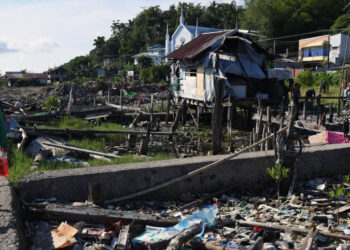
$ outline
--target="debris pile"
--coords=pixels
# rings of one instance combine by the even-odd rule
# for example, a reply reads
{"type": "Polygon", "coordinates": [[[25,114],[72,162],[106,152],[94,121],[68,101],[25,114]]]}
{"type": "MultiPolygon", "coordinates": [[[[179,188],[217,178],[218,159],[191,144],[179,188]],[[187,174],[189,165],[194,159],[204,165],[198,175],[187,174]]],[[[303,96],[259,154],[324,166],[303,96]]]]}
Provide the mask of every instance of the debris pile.
{"type": "Polygon", "coordinates": [[[109,206],[105,208],[95,205],[88,201],[84,202],[65,203],[59,202],[54,198],[47,200],[38,199],[25,206],[32,218],[44,218],[48,221],[26,221],[27,236],[31,239],[32,245],[30,249],[43,249],[62,248],[71,245],[75,249],[184,249],[246,249],[349,249],[350,231],[349,206],[350,175],[342,177],[318,179],[302,182],[298,182],[295,186],[295,193],[290,197],[283,197],[280,206],[277,205],[273,187],[269,187],[259,196],[249,194],[224,192],[216,198],[211,195],[206,194],[195,196],[188,194],[186,200],[200,199],[187,203],[180,200],[167,202],[147,201],[131,201],[109,206]],[[68,222],[57,220],[65,217],[68,222]],[[52,239],[51,246],[48,241],[51,234],[52,239]]]}

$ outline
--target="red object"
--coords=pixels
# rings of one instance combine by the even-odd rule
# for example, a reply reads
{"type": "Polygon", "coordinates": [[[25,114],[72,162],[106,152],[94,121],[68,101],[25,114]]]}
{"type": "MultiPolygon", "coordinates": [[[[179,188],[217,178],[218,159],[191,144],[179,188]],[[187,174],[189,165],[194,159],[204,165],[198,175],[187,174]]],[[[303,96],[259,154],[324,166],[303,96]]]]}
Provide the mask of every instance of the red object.
{"type": "Polygon", "coordinates": [[[342,82],[341,86],[342,88],[346,88],[347,85],[346,82],[342,82]]]}
{"type": "Polygon", "coordinates": [[[160,86],[160,91],[165,91],[166,89],[166,85],[162,86],[160,86]]]}
{"type": "Polygon", "coordinates": [[[141,98],[139,98],[138,103],[141,104],[143,103],[143,99],[141,98]]]}
{"type": "Polygon", "coordinates": [[[219,205],[219,199],[216,199],[216,204],[219,205]]]}
{"type": "Polygon", "coordinates": [[[0,176],[6,176],[4,177],[8,176],[8,161],[7,157],[2,157],[4,158],[0,158],[0,176]]]}
{"type": "Polygon", "coordinates": [[[258,232],[261,232],[262,230],[260,227],[256,226],[254,226],[254,230],[258,232]]]}

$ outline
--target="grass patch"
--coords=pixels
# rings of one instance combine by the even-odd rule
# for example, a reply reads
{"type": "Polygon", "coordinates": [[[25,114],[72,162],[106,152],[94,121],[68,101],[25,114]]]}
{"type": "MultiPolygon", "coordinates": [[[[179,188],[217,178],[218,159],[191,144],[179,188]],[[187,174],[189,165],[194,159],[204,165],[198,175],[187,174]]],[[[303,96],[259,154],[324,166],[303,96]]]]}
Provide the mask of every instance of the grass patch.
{"type": "Polygon", "coordinates": [[[102,152],[105,152],[105,147],[106,143],[105,142],[105,138],[93,139],[85,137],[84,138],[79,140],[75,139],[69,140],[69,142],[68,143],[74,146],[79,147],[85,149],[102,152]]]}
{"type": "Polygon", "coordinates": [[[119,124],[115,123],[108,122],[104,122],[100,125],[95,125],[83,119],[77,118],[62,117],[58,122],[55,122],[50,125],[40,125],[39,128],[49,128],[70,129],[76,129],[97,130],[126,130],[128,129],[119,124]]]}
{"type": "MultiPolygon", "coordinates": [[[[339,86],[334,85],[330,85],[332,86],[329,86],[328,91],[326,94],[321,94],[322,97],[338,97],[339,93],[339,86]]],[[[327,105],[331,103],[333,103],[333,107],[337,107],[334,105],[337,105],[338,101],[338,99],[321,99],[321,104],[323,104],[327,105]]],[[[312,89],[312,87],[301,86],[301,96],[305,96],[307,90],[312,89]]],[[[315,88],[316,94],[317,96],[319,93],[319,88],[315,88]]],[[[315,103],[316,105],[316,101],[315,99],[315,103]]]]}
{"type": "MultiPolygon", "coordinates": [[[[66,169],[79,168],[84,167],[84,165],[79,163],[72,163],[57,161],[42,161],[38,169],[32,170],[30,169],[34,159],[30,157],[21,151],[17,151],[16,145],[11,145],[9,149],[9,155],[8,153],[9,163],[9,171],[8,179],[13,185],[17,185],[20,180],[30,173],[43,171],[58,170],[66,169]]],[[[109,165],[128,163],[144,162],[153,161],[166,160],[174,158],[176,156],[169,154],[160,153],[150,157],[139,156],[130,154],[126,154],[120,157],[121,158],[116,158],[110,161],[106,161],[97,159],[92,159],[88,160],[89,166],[93,167],[109,165]]]]}
{"type": "MultiPolygon", "coordinates": [[[[108,122],[104,122],[100,125],[95,125],[89,122],[79,118],[74,118],[64,117],[59,121],[53,123],[49,125],[42,125],[38,128],[47,128],[70,129],[75,129],[98,130],[104,130],[108,131],[117,130],[128,130],[127,128],[119,124],[115,123],[108,122]]],[[[75,146],[80,147],[86,149],[97,151],[104,151],[105,144],[118,145],[126,140],[126,135],[120,134],[107,134],[105,135],[99,135],[92,138],[84,138],[80,140],[70,140],[69,143],[75,146]]]]}

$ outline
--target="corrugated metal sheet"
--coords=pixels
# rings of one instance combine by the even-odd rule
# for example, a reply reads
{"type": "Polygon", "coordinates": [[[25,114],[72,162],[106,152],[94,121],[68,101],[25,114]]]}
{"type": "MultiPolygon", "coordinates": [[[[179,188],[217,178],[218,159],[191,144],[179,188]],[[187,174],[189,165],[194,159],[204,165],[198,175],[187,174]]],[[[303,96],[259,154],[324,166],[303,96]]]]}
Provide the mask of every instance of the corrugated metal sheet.
{"type": "Polygon", "coordinates": [[[189,42],[185,44],[185,45],[166,56],[167,58],[178,59],[188,59],[192,58],[197,55],[201,52],[208,48],[212,45],[219,39],[231,31],[219,31],[221,32],[206,33],[201,35],[189,42]]]}

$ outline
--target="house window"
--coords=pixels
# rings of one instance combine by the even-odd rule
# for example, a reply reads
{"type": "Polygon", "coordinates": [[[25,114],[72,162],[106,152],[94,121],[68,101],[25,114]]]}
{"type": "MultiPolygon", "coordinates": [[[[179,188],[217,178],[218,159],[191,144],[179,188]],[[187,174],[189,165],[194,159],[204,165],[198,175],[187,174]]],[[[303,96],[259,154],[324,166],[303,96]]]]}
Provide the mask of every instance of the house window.
{"type": "Polygon", "coordinates": [[[192,77],[196,77],[197,75],[197,70],[195,68],[191,68],[190,71],[190,76],[192,77]]]}
{"type": "Polygon", "coordinates": [[[303,48],[303,57],[310,57],[310,52],[309,48],[305,48],[304,50],[303,48]]]}

